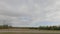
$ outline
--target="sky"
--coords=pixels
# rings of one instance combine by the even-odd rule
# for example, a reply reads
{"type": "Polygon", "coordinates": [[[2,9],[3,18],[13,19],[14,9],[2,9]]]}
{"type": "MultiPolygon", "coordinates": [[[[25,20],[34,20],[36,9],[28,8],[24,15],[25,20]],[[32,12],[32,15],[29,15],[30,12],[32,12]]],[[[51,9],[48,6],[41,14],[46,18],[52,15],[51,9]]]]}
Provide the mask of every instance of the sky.
{"type": "Polygon", "coordinates": [[[41,26],[46,26],[49,25],[47,26],[56,25],[60,25],[60,0],[0,0],[0,25],[6,24],[10,25],[14,27],[37,27],[43,25],[41,26]]]}

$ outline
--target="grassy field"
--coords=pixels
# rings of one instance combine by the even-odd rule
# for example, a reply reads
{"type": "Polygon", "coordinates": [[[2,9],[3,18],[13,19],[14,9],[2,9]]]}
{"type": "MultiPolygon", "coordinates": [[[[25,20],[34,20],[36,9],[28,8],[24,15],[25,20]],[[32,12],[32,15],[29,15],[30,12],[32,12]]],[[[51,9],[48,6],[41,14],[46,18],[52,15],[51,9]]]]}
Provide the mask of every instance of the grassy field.
{"type": "Polygon", "coordinates": [[[1,29],[0,32],[0,34],[60,34],[60,31],[52,30],[54,31],[48,30],[39,30],[27,29],[1,29]]]}

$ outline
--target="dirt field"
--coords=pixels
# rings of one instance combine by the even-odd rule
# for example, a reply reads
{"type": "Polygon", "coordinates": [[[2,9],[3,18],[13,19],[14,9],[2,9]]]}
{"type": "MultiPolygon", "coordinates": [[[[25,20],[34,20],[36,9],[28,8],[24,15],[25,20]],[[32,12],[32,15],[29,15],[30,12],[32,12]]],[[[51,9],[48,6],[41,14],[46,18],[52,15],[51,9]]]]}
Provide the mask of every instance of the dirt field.
{"type": "Polygon", "coordinates": [[[0,32],[0,34],[60,34],[60,31],[53,31],[49,30],[51,31],[47,30],[39,30],[27,29],[1,29],[0,32]]]}

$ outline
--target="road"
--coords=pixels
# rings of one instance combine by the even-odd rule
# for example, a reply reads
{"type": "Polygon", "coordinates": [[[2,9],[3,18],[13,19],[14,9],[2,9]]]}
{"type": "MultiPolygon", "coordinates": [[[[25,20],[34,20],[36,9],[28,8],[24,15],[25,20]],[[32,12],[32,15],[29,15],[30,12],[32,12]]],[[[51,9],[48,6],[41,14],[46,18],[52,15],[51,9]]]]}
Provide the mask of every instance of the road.
{"type": "Polygon", "coordinates": [[[8,32],[15,33],[27,33],[30,34],[28,33],[40,34],[60,34],[60,31],[53,31],[49,30],[51,31],[47,30],[37,30],[25,29],[2,29],[1,31],[0,29],[0,33],[4,33],[8,32]]]}

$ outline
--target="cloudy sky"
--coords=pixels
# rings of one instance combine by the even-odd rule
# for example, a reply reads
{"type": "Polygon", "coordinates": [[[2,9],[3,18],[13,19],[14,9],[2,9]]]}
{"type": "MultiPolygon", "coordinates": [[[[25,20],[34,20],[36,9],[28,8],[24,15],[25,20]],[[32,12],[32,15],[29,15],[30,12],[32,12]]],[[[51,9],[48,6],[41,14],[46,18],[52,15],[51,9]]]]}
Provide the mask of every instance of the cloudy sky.
{"type": "Polygon", "coordinates": [[[60,25],[60,0],[0,0],[0,25],[6,24],[19,27],[37,27],[41,25],[45,26],[46,25],[50,25],[48,26],[53,25],[60,25]]]}

